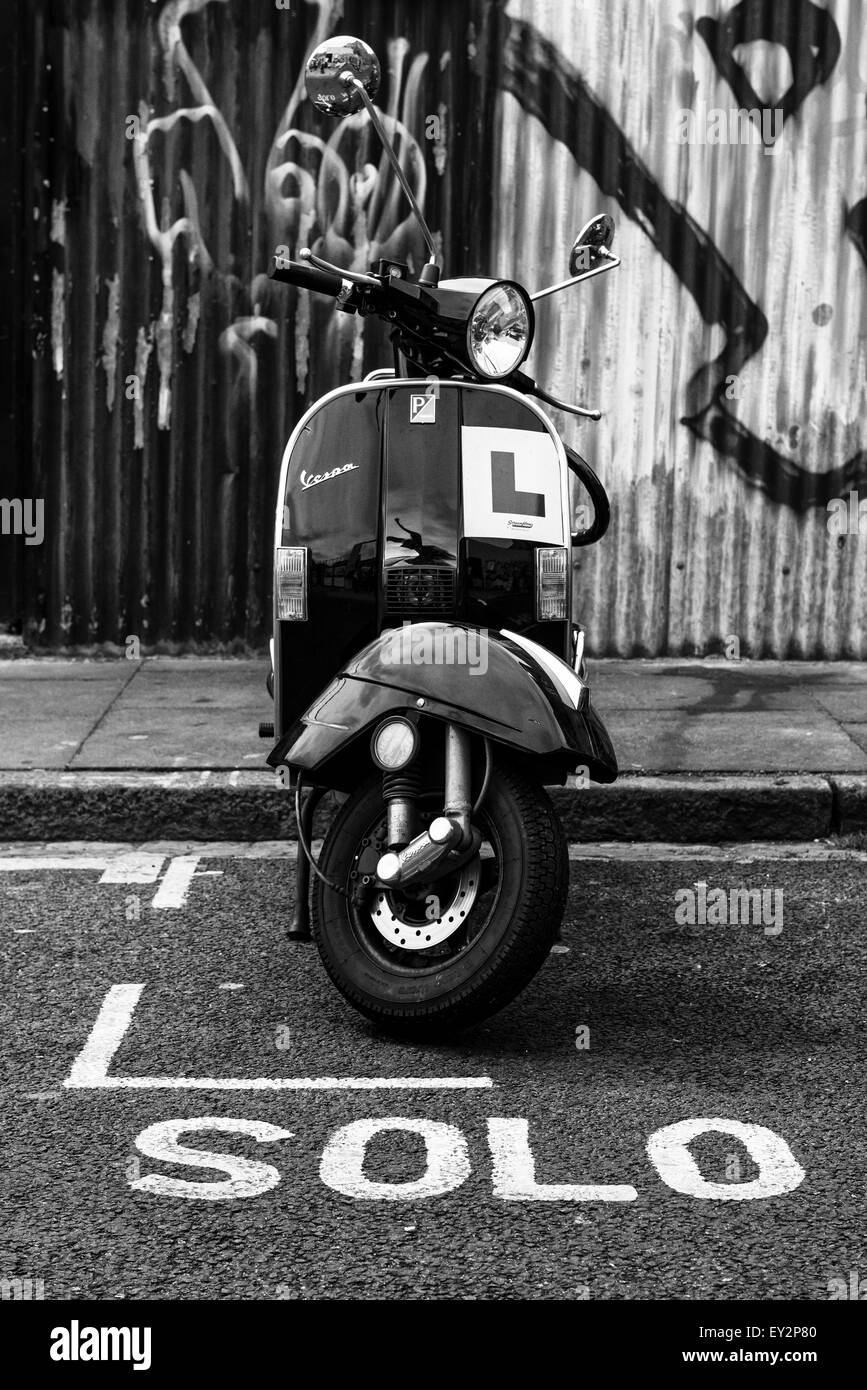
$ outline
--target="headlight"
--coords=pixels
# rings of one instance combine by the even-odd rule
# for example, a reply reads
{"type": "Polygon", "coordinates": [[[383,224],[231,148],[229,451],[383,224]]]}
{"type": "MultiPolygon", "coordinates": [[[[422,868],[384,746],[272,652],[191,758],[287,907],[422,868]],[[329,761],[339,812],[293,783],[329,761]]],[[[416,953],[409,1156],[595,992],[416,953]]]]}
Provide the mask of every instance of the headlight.
{"type": "Polygon", "coordinates": [[[372,736],[371,745],[372,756],[378,767],[385,771],[397,771],[409,765],[415,757],[419,744],[419,737],[416,728],[407,720],[399,717],[385,720],[378,727],[372,736]]]}
{"type": "Polygon", "coordinates": [[[467,331],[467,348],[470,361],[474,369],[481,375],[491,379],[502,379],[516,370],[529,352],[533,337],[534,319],[531,303],[522,290],[514,283],[502,282],[492,286],[481,295],[473,309],[467,331]]]}

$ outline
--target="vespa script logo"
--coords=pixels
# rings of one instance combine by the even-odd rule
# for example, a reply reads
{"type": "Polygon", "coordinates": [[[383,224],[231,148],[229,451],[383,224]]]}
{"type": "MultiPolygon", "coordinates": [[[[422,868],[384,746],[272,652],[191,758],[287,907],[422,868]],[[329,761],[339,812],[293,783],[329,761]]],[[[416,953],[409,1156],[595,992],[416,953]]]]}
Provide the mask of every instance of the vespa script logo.
{"type": "Polygon", "coordinates": [[[343,466],[337,468],[325,473],[308,476],[305,470],[298,475],[303,489],[306,490],[325,481],[333,479],[350,471],[357,471],[358,465],[351,462],[343,466]]]}

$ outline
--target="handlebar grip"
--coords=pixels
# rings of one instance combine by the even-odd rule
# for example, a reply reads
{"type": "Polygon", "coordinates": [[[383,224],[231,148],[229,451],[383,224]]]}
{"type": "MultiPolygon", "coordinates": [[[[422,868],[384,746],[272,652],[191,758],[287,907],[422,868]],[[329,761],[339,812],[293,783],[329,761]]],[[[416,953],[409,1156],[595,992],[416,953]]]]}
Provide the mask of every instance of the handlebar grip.
{"type": "Polygon", "coordinates": [[[339,275],[321,270],[306,263],[297,262],[284,258],[272,257],[267,270],[268,277],[279,282],[288,283],[320,293],[336,297],[342,288],[342,280],[339,275]]]}

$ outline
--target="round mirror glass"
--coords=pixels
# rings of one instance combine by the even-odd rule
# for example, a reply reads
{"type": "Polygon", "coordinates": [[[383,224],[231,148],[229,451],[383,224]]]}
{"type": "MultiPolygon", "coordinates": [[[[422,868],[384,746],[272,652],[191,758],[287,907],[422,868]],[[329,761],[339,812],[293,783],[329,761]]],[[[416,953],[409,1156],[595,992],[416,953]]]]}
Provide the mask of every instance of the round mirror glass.
{"type": "Polygon", "coordinates": [[[364,104],[357,88],[346,80],[348,74],[360,80],[371,100],[379,89],[381,72],[379,62],[373,50],[361,39],[346,35],[332,37],[319,45],[311,54],[306,64],[305,79],[307,95],[318,110],[336,117],[343,117],[356,113],[364,104]]]}

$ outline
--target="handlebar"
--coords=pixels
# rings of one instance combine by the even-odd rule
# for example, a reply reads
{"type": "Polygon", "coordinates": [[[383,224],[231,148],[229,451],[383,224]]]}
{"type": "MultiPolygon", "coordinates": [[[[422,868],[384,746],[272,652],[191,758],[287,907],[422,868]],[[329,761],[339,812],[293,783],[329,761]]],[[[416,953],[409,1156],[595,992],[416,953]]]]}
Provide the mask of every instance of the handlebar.
{"type": "Polygon", "coordinates": [[[271,279],[335,297],[340,293],[343,282],[339,275],[316,268],[304,263],[294,261],[281,257],[271,257],[267,273],[271,279]]]}

